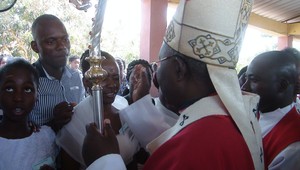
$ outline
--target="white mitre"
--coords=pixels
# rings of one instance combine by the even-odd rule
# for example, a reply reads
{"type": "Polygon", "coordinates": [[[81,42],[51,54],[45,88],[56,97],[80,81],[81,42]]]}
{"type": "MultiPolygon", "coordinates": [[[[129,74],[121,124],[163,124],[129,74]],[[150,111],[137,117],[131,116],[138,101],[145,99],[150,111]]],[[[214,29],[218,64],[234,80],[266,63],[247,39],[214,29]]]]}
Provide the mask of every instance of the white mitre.
{"type": "Polygon", "coordinates": [[[239,55],[243,38],[246,30],[250,13],[252,8],[253,0],[181,0],[174,16],[168,27],[166,34],[164,38],[164,43],[180,53],[192,58],[206,63],[210,77],[218,94],[226,108],[241,132],[248,146],[255,164],[255,169],[263,169],[262,144],[260,130],[257,122],[253,117],[252,107],[249,105],[249,101],[257,103],[259,98],[256,95],[246,102],[241,92],[235,68],[239,55]]]}

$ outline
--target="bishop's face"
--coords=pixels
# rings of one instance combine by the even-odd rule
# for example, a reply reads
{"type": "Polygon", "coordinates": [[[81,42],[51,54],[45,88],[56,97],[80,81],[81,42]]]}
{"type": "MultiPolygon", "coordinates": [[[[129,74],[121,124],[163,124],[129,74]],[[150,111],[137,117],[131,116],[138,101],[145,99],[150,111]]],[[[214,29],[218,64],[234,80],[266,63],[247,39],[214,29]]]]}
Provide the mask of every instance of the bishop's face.
{"type": "Polygon", "coordinates": [[[177,107],[180,106],[180,97],[178,96],[180,88],[179,89],[176,77],[176,57],[174,56],[160,56],[160,60],[156,63],[158,63],[158,68],[156,74],[156,78],[158,86],[160,99],[164,105],[168,108],[172,108],[172,110],[176,112],[178,111],[177,107]]]}

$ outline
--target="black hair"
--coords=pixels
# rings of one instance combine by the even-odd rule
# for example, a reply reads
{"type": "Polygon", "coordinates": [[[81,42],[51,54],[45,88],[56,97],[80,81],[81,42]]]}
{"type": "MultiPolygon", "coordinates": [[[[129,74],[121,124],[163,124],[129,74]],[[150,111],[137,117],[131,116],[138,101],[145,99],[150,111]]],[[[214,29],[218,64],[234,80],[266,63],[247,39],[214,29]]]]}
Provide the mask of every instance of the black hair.
{"type": "Polygon", "coordinates": [[[71,56],[70,56],[68,60],[70,61],[68,62],[73,62],[75,60],[80,59],[80,57],[75,55],[71,56]]]}
{"type": "Polygon", "coordinates": [[[188,67],[188,75],[193,75],[193,77],[199,80],[203,80],[201,79],[205,78],[210,80],[209,74],[208,72],[206,63],[203,62],[187,56],[179,53],[179,54],[174,56],[178,57],[184,61],[188,67]]]}
{"type": "Polygon", "coordinates": [[[149,82],[151,82],[152,78],[152,75],[153,71],[151,66],[148,61],[141,59],[137,59],[139,60],[134,60],[128,64],[127,69],[127,71],[126,78],[129,83],[130,76],[133,70],[136,65],[140,64],[146,68],[147,73],[149,82]]]}
{"type": "Polygon", "coordinates": [[[289,47],[287,48],[286,48],[283,50],[281,51],[283,52],[294,57],[295,58],[297,63],[295,64],[300,65],[300,53],[297,49],[289,47]]]}
{"type": "Polygon", "coordinates": [[[7,64],[0,68],[0,83],[3,81],[3,77],[7,72],[15,69],[16,68],[23,68],[29,71],[33,74],[34,78],[34,81],[38,87],[39,81],[39,75],[37,71],[33,66],[33,65],[29,63],[29,62],[22,58],[15,58],[11,60],[7,64]]]}
{"type": "Polygon", "coordinates": [[[45,14],[43,15],[42,15],[36,18],[33,23],[31,28],[31,32],[34,40],[36,39],[36,33],[38,32],[36,32],[39,25],[40,24],[45,20],[51,21],[49,20],[54,20],[58,21],[62,23],[60,19],[57,17],[53,15],[49,14],[45,14]]]}
{"type": "Polygon", "coordinates": [[[297,84],[298,74],[297,68],[299,67],[300,57],[300,53],[296,49],[290,48],[288,49],[287,49],[280,51],[281,55],[281,63],[293,64],[295,67],[296,68],[291,67],[287,67],[286,71],[283,74],[290,82],[291,83],[297,84]]]}
{"type": "Polygon", "coordinates": [[[277,62],[273,64],[274,68],[285,68],[283,69],[282,69],[279,76],[288,80],[290,84],[295,84],[297,79],[297,58],[288,51],[287,50],[284,50],[280,51],[269,51],[261,54],[257,56],[262,58],[269,57],[271,61],[272,60],[277,62]]]}
{"type": "Polygon", "coordinates": [[[171,56],[179,58],[187,65],[188,73],[189,76],[192,76],[197,79],[200,80],[204,78],[210,81],[211,81],[208,72],[206,63],[203,62],[190,57],[180,53],[171,48],[168,44],[164,43],[163,42],[163,47],[161,51],[161,54],[164,56],[171,56]]]}

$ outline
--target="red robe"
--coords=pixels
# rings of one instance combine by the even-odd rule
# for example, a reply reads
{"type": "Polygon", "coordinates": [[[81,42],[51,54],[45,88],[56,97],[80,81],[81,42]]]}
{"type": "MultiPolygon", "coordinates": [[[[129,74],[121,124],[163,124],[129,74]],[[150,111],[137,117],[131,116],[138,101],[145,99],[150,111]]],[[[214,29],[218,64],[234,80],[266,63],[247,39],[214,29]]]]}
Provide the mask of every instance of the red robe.
{"type": "Polygon", "coordinates": [[[183,129],[169,140],[159,147],[148,160],[145,165],[144,170],[161,170],[176,169],[181,170],[186,169],[191,170],[195,169],[212,170],[224,169],[233,170],[253,170],[254,168],[253,162],[248,148],[243,138],[238,129],[235,125],[231,117],[222,115],[214,115],[205,117],[194,122],[183,129]]]}
{"type": "Polygon", "coordinates": [[[276,156],[287,147],[291,144],[300,141],[300,133],[299,129],[300,125],[300,116],[297,111],[295,107],[293,107],[274,127],[263,139],[264,154],[265,164],[265,169],[268,169],[267,168],[276,156]]]}

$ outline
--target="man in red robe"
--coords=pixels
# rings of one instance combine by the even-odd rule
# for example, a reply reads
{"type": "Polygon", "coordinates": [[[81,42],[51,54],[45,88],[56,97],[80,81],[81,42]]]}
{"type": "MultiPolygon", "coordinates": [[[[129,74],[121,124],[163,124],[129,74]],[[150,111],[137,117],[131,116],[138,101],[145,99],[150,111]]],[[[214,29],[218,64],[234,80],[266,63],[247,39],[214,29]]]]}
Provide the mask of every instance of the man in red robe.
{"type": "Polygon", "coordinates": [[[297,69],[296,58],[287,51],[272,51],[263,53],[254,58],[247,69],[246,76],[247,81],[245,83],[242,88],[243,90],[259,94],[260,95],[260,99],[258,107],[260,114],[259,123],[261,127],[263,138],[263,142],[265,165],[265,169],[273,170],[274,169],[300,169],[300,133],[299,129],[300,125],[300,116],[297,111],[295,105],[294,100],[297,93],[297,75],[298,77],[297,69]]]}

